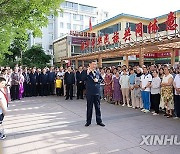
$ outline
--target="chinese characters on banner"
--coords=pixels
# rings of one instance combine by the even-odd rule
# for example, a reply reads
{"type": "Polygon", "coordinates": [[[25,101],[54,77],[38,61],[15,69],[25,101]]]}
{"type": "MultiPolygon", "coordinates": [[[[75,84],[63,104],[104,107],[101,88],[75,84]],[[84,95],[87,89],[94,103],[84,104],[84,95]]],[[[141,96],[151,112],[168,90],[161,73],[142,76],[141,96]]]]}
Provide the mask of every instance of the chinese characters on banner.
{"type": "Polygon", "coordinates": [[[156,20],[155,18],[153,23],[151,22],[149,23],[148,28],[148,32],[149,34],[156,33],[157,33],[159,29],[158,24],[157,18],[156,20]]]}
{"type": "Polygon", "coordinates": [[[118,43],[119,41],[119,32],[114,32],[114,36],[112,37],[113,41],[113,43],[118,43]]]}
{"type": "Polygon", "coordinates": [[[166,30],[176,30],[177,26],[178,26],[175,21],[176,21],[176,18],[174,12],[170,12],[168,15],[168,17],[166,23],[166,30]]]}
{"type": "Polygon", "coordinates": [[[136,23],[136,27],[135,31],[136,37],[140,36],[141,38],[143,35],[143,24],[142,23],[138,23],[137,25],[136,23]]]}
{"type": "Polygon", "coordinates": [[[128,27],[125,31],[123,39],[125,40],[125,43],[128,39],[130,42],[131,31],[130,33],[130,28],[128,27]]]}
{"type": "MultiPolygon", "coordinates": [[[[114,43],[115,44],[120,42],[120,35],[118,31],[117,31],[115,32],[114,32],[112,37],[112,41],[110,41],[110,39],[109,34],[105,34],[102,38],[102,36],[97,37],[92,37],[91,39],[86,41],[87,42],[82,42],[81,47],[81,49],[82,51],[90,47],[92,48],[99,47],[103,45],[107,45],[111,44],[110,42],[114,43]]],[[[175,29],[179,26],[176,23],[176,17],[174,12],[170,12],[167,17],[167,19],[165,23],[166,25],[166,31],[171,30],[177,30],[175,29]]],[[[155,19],[148,24],[150,25],[147,25],[147,30],[149,34],[153,34],[158,33],[159,30],[158,21],[155,17],[155,19]]],[[[135,29],[135,34],[136,38],[139,37],[143,37],[143,23],[139,22],[141,23],[137,23],[135,29]]],[[[131,31],[130,27],[128,27],[125,29],[124,36],[121,38],[126,42],[131,40],[131,31]]],[[[85,33],[85,35],[89,36],[88,33],[85,33]]]]}

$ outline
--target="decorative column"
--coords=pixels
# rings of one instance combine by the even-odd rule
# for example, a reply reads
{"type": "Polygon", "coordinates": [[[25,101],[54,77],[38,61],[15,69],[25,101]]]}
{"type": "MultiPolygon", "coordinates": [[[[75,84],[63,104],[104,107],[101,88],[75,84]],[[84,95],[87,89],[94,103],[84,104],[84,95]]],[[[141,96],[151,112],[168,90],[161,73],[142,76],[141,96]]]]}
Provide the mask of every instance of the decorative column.
{"type": "Polygon", "coordinates": [[[78,59],[75,59],[75,68],[78,69],[78,59]]]}
{"type": "Polygon", "coordinates": [[[63,67],[63,60],[60,61],[60,66],[63,67]]]}
{"type": "Polygon", "coordinates": [[[102,56],[100,54],[98,57],[98,67],[101,68],[102,66],[102,56]]]}
{"type": "Polygon", "coordinates": [[[127,56],[126,54],[126,58],[125,63],[128,69],[129,65],[128,54],[127,56]]]}
{"type": "Polygon", "coordinates": [[[140,48],[139,57],[139,65],[142,67],[144,64],[144,52],[142,48],[140,48]]]}
{"type": "Polygon", "coordinates": [[[82,62],[82,67],[84,67],[84,59],[82,62]]]}
{"type": "Polygon", "coordinates": [[[173,67],[175,64],[175,54],[176,50],[173,48],[171,52],[171,66],[173,67]]]}

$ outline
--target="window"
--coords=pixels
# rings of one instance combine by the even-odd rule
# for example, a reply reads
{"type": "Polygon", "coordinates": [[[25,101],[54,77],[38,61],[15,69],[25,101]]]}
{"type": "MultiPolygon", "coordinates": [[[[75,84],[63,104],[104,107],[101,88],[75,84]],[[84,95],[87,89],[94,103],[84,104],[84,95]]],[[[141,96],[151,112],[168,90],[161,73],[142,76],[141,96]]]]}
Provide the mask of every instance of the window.
{"type": "Polygon", "coordinates": [[[65,1],[67,2],[63,2],[61,5],[62,8],[67,8],[73,10],[78,10],[78,4],[76,3],[65,1]]]}
{"type": "Polygon", "coordinates": [[[117,31],[120,31],[121,29],[121,23],[117,23],[119,24],[116,24],[101,30],[97,33],[101,36],[102,36],[106,34],[111,34],[117,31]]]}
{"type": "Polygon", "coordinates": [[[53,24],[51,22],[48,26],[48,28],[50,31],[53,30],[53,24]]]}
{"type": "Polygon", "coordinates": [[[71,19],[71,13],[66,13],[66,17],[69,19],[71,19]]]}
{"type": "Polygon", "coordinates": [[[143,32],[146,33],[147,33],[147,25],[143,25],[143,32]]]}
{"type": "Polygon", "coordinates": [[[53,47],[53,45],[49,45],[49,49],[52,49],[53,47]]]}
{"type": "Polygon", "coordinates": [[[72,8],[73,7],[73,3],[71,2],[67,2],[67,6],[68,8],[72,8]]]}
{"type": "Polygon", "coordinates": [[[80,25],[80,30],[83,30],[83,25],[80,25]]]}
{"type": "Polygon", "coordinates": [[[127,22],[126,24],[126,28],[130,27],[131,32],[132,31],[135,31],[136,29],[136,24],[135,23],[127,22]]]}
{"type": "Polygon", "coordinates": [[[52,42],[53,40],[53,34],[49,34],[49,42],[52,42]]]}
{"type": "Polygon", "coordinates": [[[53,19],[54,17],[54,15],[50,15],[49,18],[49,19],[53,19]]]}
{"type": "Polygon", "coordinates": [[[158,24],[159,28],[158,32],[159,30],[159,32],[164,31],[166,31],[166,23],[164,22],[165,23],[158,24]]]}
{"type": "Polygon", "coordinates": [[[73,30],[77,30],[78,25],[77,24],[73,24],[73,30]]]}
{"type": "Polygon", "coordinates": [[[60,37],[64,35],[64,33],[60,33],[60,37]]]}
{"type": "Polygon", "coordinates": [[[83,20],[83,15],[80,15],[80,20],[83,20]]]}
{"type": "Polygon", "coordinates": [[[61,17],[65,16],[64,15],[61,11],[60,16],[61,17]]]}
{"type": "Polygon", "coordinates": [[[90,18],[92,19],[92,22],[95,22],[95,17],[90,18]]]}
{"type": "Polygon", "coordinates": [[[105,13],[105,18],[108,18],[108,13],[105,13]]]}
{"type": "Polygon", "coordinates": [[[96,8],[94,7],[89,6],[85,5],[79,5],[79,7],[80,11],[85,12],[95,13],[96,12],[96,8]]]}
{"type": "Polygon", "coordinates": [[[63,22],[60,22],[60,28],[63,28],[64,26],[63,22]]]}
{"type": "Polygon", "coordinates": [[[73,10],[78,10],[78,4],[77,3],[73,3],[73,10]]]}
{"type": "Polygon", "coordinates": [[[71,23],[67,23],[67,29],[71,29],[71,23]]]}
{"type": "Polygon", "coordinates": [[[40,41],[39,43],[35,43],[36,46],[38,46],[42,47],[42,43],[40,41]]]}
{"type": "Polygon", "coordinates": [[[77,14],[73,14],[73,19],[76,20],[77,18],[77,14]]]}

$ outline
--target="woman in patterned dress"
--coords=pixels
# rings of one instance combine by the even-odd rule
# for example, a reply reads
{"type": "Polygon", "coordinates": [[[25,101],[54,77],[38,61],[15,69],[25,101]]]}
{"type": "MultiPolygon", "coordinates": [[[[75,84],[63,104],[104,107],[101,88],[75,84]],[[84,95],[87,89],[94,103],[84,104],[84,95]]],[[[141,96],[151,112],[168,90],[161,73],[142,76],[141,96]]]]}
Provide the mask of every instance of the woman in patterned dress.
{"type": "Polygon", "coordinates": [[[164,106],[166,109],[166,114],[163,116],[167,116],[167,118],[173,117],[172,116],[172,112],[174,109],[173,93],[173,76],[170,74],[168,66],[165,66],[164,69],[164,73],[165,73],[162,79],[161,88],[161,98],[163,103],[164,101],[164,106]]]}
{"type": "Polygon", "coordinates": [[[107,72],[104,79],[105,84],[104,89],[104,94],[107,101],[108,102],[110,103],[112,98],[112,75],[109,68],[108,67],[107,72]]]}
{"type": "Polygon", "coordinates": [[[119,73],[120,72],[116,72],[116,75],[113,79],[112,85],[113,95],[113,100],[115,101],[115,105],[120,105],[120,103],[122,100],[122,96],[121,87],[119,83],[120,78],[119,73]]]}

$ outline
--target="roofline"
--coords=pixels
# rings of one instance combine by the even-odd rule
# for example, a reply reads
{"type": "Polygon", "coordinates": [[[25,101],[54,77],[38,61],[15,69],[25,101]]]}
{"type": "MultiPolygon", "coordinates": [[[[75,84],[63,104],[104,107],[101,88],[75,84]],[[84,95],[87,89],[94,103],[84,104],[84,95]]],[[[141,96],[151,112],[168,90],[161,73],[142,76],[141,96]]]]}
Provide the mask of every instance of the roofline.
{"type": "MultiPolygon", "coordinates": [[[[154,17],[157,18],[162,18],[168,15],[170,13],[166,13],[168,14],[161,15],[157,17],[154,17]]],[[[177,11],[173,11],[171,12],[180,13],[180,10],[175,10],[177,11]]],[[[154,19],[154,18],[151,18],[151,20],[154,19]]]]}
{"type": "Polygon", "coordinates": [[[53,44],[61,40],[63,40],[63,39],[68,37],[68,35],[66,34],[58,38],[53,41],[53,44]]]}
{"type": "Polygon", "coordinates": [[[91,7],[95,8],[99,8],[95,6],[94,6],[81,3],[75,2],[70,0],[66,0],[62,3],[67,2],[69,2],[82,5],[91,7]]]}
{"type": "MultiPolygon", "coordinates": [[[[162,18],[168,15],[169,14],[165,14],[157,17],[152,18],[148,18],[134,15],[122,13],[120,14],[119,14],[108,19],[104,21],[93,26],[93,28],[95,28],[101,25],[103,25],[111,21],[113,21],[119,18],[123,17],[127,17],[140,19],[149,21],[154,19],[155,18],[162,18]]],[[[180,10],[178,10],[176,11],[173,12],[179,13],[180,11],[180,10]]],[[[90,29],[88,28],[84,30],[82,31],[87,31],[90,29]]]]}

